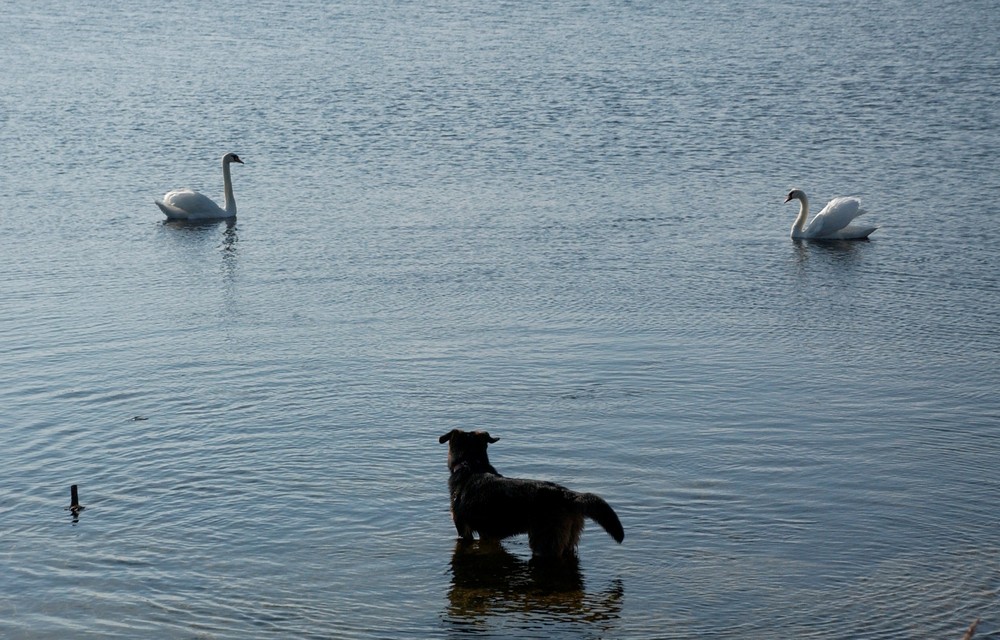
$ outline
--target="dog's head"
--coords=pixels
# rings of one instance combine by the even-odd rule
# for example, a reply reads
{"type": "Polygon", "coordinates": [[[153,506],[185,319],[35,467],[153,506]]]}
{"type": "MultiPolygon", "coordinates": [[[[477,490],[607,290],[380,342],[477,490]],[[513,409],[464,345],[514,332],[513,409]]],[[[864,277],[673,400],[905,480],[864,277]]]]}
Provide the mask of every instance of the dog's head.
{"type": "Polygon", "coordinates": [[[499,438],[492,437],[487,431],[476,431],[468,432],[458,429],[454,429],[438,438],[440,443],[449,442],[448,469],[454,472],[459,465],[465,464],[473,471],[493,471],[488,459],[487,450],[488,444],[497,442],[499,438]]]}

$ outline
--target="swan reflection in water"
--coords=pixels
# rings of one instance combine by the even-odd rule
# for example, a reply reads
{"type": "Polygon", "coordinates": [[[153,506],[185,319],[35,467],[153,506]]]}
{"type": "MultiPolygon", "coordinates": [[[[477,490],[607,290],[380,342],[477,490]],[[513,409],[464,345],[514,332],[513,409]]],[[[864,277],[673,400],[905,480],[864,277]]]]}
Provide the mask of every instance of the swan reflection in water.
{"type": "Polygon", "coordinates": [[[853,266],[865,256],[865,247],[872,244],[869,239],[855,240],[811,240],[793,239],[794,253],[795,262],[802,268],[811,258],[817,260],[822,264],[827,263],[844,267],[853,266]]]}
{"type": "Polygon", "coordinates": [[[199,243],[213,239],[211,232],[215,230],[221,225],[225,225],[221,238],[217,247],[227,257],[235,253],[238,240],[237,223],[235,218],[220,220],[188,220],[170,219],[161,221],[162,228],[172,229],[181,234],[178,239],[183,242],[199,243]]]}
{"type": "Polygon", "coordinates": [[[475,540],[457,540],[451,563],[452,579],[448,595],[447,620],[458,627],[468,629],[470,625],[487,628],[492,617],[503,617],[503,628],[508,631],[518,614],[530,616],[523,621],[534,629],[547,624],[586,623],[580,632],[585,636],[593,632],[606,636],[616,626],[615,622],[620,618],[624,591],[620,580],[613,581],[604,591],[587,593],[578,560],[542,563],[522,559],[506,551],[500,543],[475,540]],[[598,627],[589,629],[596,622],[598,627]]]}
{"type": "Polygon", "coordinates": [[[222,255],[221,272],[228,282],[235,277],[237,265],[239,236],[237,222],[235,218],[220,220],[162,220],[159,224],[162,233],[171,239],[171,244],[182,247],[184,251],[193,250],[207,252],[213,248],[222,255]],[[224,227],[219,235],[219,227],[224,227]]]}

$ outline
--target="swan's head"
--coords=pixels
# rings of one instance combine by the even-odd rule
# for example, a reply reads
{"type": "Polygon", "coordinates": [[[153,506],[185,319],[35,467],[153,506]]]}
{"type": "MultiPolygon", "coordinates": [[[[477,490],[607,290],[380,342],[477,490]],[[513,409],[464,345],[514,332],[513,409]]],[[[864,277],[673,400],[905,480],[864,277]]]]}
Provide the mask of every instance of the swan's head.
{"type": "Polygon", "coordinates": [[[243,164],[243,161],[239,158],[237,154],[233,153],[227,153],[223,158],[223,163],[227,164],[233,162],[243,164]]]}
{"type": "Polygon", "coordinates": [[[799,189],[792,189],[787,195],[786,199],[783,201],[786,203],[796,199],[803,201],[806,199],[805,193],[799,189]]]}

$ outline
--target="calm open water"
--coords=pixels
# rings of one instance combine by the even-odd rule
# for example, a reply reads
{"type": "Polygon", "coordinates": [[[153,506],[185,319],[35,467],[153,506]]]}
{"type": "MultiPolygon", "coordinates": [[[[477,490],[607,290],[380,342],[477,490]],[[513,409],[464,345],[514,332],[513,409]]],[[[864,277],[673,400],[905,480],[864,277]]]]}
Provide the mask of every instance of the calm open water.
{"type": "Polygon", "coordinates": [[[7,638],[706,638],[957,638],[979,616],[978,638],[1000,637],[1000,247],[996,207],[1000,197],[1000,13],[993,2],[570,2],[528,3],[251,1],[232,6],[198,2],[7,3],[0,21],[0,574],[0,636],[7,638]],[[503,555],[458,546],[448,510],[446,453],[437,436],[455,427],[491,430],[493,463],[506,475],[544,478],[601,494],[617,509],[627,533],[620,547],[593,524],[582,539],[579,568],[555,574],[529,566],[526,538],[508,540],[503,555]],[[866,244],[796,244],[787,238],[796,207],[781,200],[793,185],[809,192],[816,210],[832,196],[858,194],[880,228],[866,244]],[[221,197],[220,156],[228,150],[247,161],[233,170],[239,222],[186,226],[165,223],[152,200],[181,185],[221,197]],[[72,483],[86,508],[76,520],[66,509],[72,483]]]}

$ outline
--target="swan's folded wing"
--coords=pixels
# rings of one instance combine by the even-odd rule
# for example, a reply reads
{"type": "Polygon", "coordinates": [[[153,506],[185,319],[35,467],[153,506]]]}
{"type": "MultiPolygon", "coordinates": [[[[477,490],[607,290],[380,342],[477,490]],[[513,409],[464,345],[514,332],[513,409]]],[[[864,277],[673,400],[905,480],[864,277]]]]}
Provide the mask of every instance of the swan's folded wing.
{"type": "Polygon", "coordinates": [[[176,209],[188,212],[209,211],[217,209],[217,205],[209,198],[199,192],[189,189],[179,189],[166,193],[163,199],[164,204],[176,209]]]}
{"type": "Polygon", "coordinates": [[[856,240],[861,239],[865,239],[875,231],[879,227],[871,226],[856,226],[852,225],[842,229],[831,236],[831,239],[856,240]]]}
{"type": "Polygon", "coordinates": [[[807,234],[812,237],[821,237],[832,234],[846,227],[856,218],[864,213],[860,206],[860,199],[853,197],[839,197],[830,201],[812,220],[806,230],[807,234]]]}
{"type": "Polygon", "coordinates": [[[155,203],[159,208],[167,217],[169,219],[185,219],[189,217],[188,212],[177,208],[160,200],[156,200],[155,203]]]}

